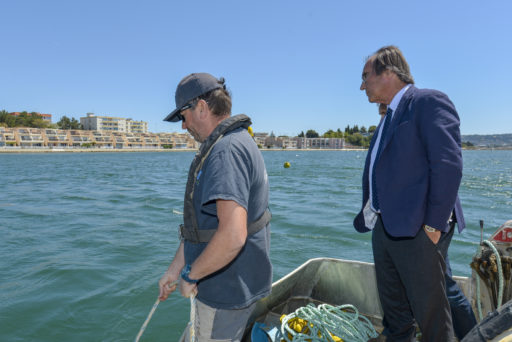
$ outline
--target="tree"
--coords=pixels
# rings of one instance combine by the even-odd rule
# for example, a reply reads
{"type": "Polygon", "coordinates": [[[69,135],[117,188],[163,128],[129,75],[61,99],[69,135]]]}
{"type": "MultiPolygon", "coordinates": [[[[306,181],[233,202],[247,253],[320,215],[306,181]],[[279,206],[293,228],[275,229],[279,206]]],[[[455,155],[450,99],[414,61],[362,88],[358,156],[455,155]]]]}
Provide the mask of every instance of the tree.
{"type": "Polygon", "coordinates": [[[336,134],[333,130],[329,129],[328,131],[324,133],[322,137],[325,138],[334,138],[336,134]]]}
{"type": "Polygon", "coordinates": [[[370,126],[368,129],[368,133],[373,134],[376,130],[376,126],[374,125],[370,126]]]}
{"type": "Polygon", "coordinates": [[[302,139],[305,135],[303,131],[301,131],[301,132],[298,136],[298,137],[302,137],[302,139]]]}
{"type": "Polygon", "coordinates": [[[348,142],[353,145],[356,146],[362,146],[364,138],[363,137],[360,133],[354,133],[347,137],[348,142]]]}
{"type": "Polygon", "coordinates": [[[71,127],[71,121],[67,116],[63,116],[57,123],[58,127],[61,129],[70,129],[71,127]]]}
{"type": "Polygon", "coordinates": [[[48,122],[45,121],[40,117],[33,119],[30,127],[40,128],[44,128],[48,127],[48,122]]]}
{"type": "Polygon", "coordinates": [[[367,133],[367,131],[365,127],[366,126],[362,126],[360,130],[361,133],[363,134],[367,133]]]}
{"type": "Polygon", "coordinates": [[[7,126],[7,118],[9,117],[9,113],[5,110],[1,110],[3,111],[0,111],[0,123],[5,123],[7,126]]]}
{"type": "Polygon", "coordinates": [[[83,127],[79,121],[74,118],[72,118],[70,123],[71,129],[83,129],[83,127]]]}
{"type": "Polygon", "coordinates": [[[314,130],[311,129],[306,132],[306,137],[309,138],[318,138],[319,136],[319,134],[314,130]]]}
{"type": "Polygon", "coordinates": [[[69,130],[70,129],[83,129],[83,127],[80,123],[79,121],[74,118],[71,119],[66,116],[63,116],[57,123],[58,127],[61,129],[69,130]]]}

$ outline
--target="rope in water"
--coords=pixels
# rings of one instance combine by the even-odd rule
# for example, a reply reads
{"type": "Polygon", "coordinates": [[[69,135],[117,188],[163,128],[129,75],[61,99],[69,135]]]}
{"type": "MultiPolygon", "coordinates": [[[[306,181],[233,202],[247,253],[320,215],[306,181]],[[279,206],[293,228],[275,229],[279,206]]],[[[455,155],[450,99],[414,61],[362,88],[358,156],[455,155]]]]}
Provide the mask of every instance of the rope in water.
{"type": "Polygon", "coordinates": [[[286,316],[282,319],[281,330],[281,338],[288,342],[309,341],[335,341],[332,335],[339,337],[344,341],[366,342],[371,338],[376,338],[378,335],[370,321],[365,317],[359,314],[357,308],[352,305],[348,305],[334,306],[326,304],[322,304],[316,307],[312,304],[308,304],[307,306],[299,308],[294,312],[286,316]],[[301,332],[297,332],[290,327],[288,322],[296,318],[299,318],[307,321],[307,325],[303,328],[301,332]]]}
{"type": "MultiPolygon", "coordinates": [[[[190,341],[193,342],[195,341],[195,333],[194,329],[195,319],[195,296],[192,294],[190,297],[191,306],[190,321],[189,323],[190,327],[190,341]]],[[[147,326],[158,306],[160,302],[158,298],[154,304],[135,339],[135,342],[139,342],[140,338],[144,332],[147,326]]],[[[172,287],[178,283],[178,280],[168,284],[168,287],[172,287]]]]}
{"type": "Polygon", "coordinates": [[[145,330],[154,313],[160,302],[160,301],[161,300],[157,299],[153,306],[151,310],[138,333],[135,339],[135,342],[138,342],[140,338],[145,330]]]}
{"type": "MultiPolygon", "coordinates": [[[[481,246],[483,247],[484,244],[490,247],[496,257],[496,262],[498,270],[498,277],[499,283],[498,296],[497,309],[501,307],[502,303],[504,282],[503,277],[503,271],[502,267],[501,258],[496,248],[493,243],[487,240],[483,240],[481,246]]],[[[476,278],[477,284],[477,309],[480,321],[483,317],[481,306],[480,285],[480,278],[477,274],[476,278]]],[[[483,248],[480,248],[480,253],[482,253],[483,248]]]]}

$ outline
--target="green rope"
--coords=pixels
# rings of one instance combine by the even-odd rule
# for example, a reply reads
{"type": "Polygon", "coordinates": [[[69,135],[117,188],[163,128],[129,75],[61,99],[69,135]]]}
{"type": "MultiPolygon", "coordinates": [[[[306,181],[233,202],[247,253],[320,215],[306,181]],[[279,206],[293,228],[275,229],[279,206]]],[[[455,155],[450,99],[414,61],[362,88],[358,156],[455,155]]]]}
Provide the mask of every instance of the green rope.
{"type": "Polygon", "coordinates": [[[322,304],[316,307],[312,304],[308,304],[307,306],[299,308],[294,312],[284,317],[281,326],[281,338],[288,342],[311,341],[334,341],[330,334],[337,336],[346,342],[352,341],[357,342],[367,341],[371,338],[375,338],[379,335],[375,330],[371,322],[365,317],[359,314],[359,311],[354,306],[350,305],[333,306],[326,304],[322,304]],[[305,333],[294,331],[287,323],[295,318],[299,318],[307,321],[309,332],[305,333]],[[288,332],[292,336],[292,340],[288,336],[288,332]]]}

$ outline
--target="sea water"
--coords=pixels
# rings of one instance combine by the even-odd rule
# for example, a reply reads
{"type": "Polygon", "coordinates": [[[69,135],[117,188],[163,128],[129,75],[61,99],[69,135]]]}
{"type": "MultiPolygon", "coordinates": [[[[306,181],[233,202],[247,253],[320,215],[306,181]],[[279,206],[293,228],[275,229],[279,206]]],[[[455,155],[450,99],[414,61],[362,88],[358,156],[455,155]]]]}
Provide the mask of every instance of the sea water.
{"type": "MultiPolygon", "coordinates": [[[[168,267],[178,245],[177,227],[182,222],[183,198],[188,168],[194,156],[193,152],[146,153],[84,153],[0,154],[0,341],[130,341],[134,339],[158,295],[158,280],[168,267]]],[[[350,259],[372,262],[371,234],[359,234],[352,228],[352,221],[361,206],[361,176],[367,151],[263,151],[271,187],[270,207],[273,214],[271,254],[275,281],[312,257],[326,257],[350,259]],[[284,162],[290,162],[291,168],[283,168],[284,162]]],[[[493,231],[507,220],[512,219],[512,151],[463,151],[464,175],[459,189],[468,228],[461,234],[455,234],[449,252],[454,275],[470,276],[469,262],[476,251],[480,240],[479,219],[485,222],[484,238],[488,238],[493,231]]],[[[189,315],[189,300],[174,292],[168,300],[160,304],[141,341],[177,341],[187,323],[189,315]]]]}

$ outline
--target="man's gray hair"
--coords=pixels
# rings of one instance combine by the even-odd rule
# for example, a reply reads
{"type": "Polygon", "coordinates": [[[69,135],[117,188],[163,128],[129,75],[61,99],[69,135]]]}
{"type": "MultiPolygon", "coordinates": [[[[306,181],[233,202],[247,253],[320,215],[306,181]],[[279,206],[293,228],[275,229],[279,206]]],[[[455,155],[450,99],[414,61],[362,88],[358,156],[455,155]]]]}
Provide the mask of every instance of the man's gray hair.
{"type": "Polygon", "coordinates": [[[379,75],[386,70],[389,70],[396,74],[401,81],[408,84],[414,84],[414,80],[410,72],[409,66],[402,53],[398,47],[390,45],[391,46],[385,46],[381,48],[371,56],[367,59],[372,62],[375,73],[379,75]]]}

